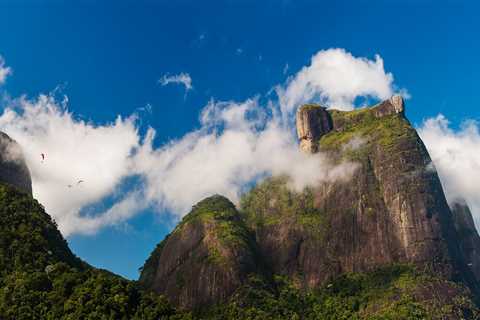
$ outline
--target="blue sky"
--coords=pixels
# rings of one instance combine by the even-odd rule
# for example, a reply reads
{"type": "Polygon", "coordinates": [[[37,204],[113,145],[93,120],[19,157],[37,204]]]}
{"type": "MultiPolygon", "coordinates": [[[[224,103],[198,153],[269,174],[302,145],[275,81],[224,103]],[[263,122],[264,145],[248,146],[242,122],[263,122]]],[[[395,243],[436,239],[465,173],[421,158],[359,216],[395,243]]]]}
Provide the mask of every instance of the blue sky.
{"type": "MultiPolygon", "coordinates": [[[[242,101],[258,94],[263,95],[308,64],[315,53],[331,48],[343,48],[354,56],[374,59],[376,53],[383,58],[385,71],[393,73],[395,86],[407,89],[412,98],[407,101],[407,116],[417,125],[441,112],[455,129],[466,119],[478,119],[478,79],[480,75],[480,51],[478,7],[475,2],[403,1],[380,1],[225,1],[104,1],[100,3],[81,1],[77,4],[61,1],[0,1],[0,54],[13,71],[0,90],[14,98],[24,94],[33,99],[41,93],[48,93],[58,87],[69,98],[68,109],[76,119],[84,119],[95,124],[111,123],[117,115],[127,117],[134,113],[139,113],[138,127],[142,136],[150,125],[157,131],[154,146],[158,147],[201,126],[198,119],[202,109],[212,98],[218,101],[242,101]],[[192,77],[193,89],[187,92],[179,85],[161,85],[158,81],[165,75],[173,75],[186,72],[192,77]],[[141,110],[148,104],[151,112],[141,110]]],[[[153,248],[173,226],[170,217],[147,208],[123,224],[105,227],[92,235],[73,234],[67,238],[75,253],[90,263],[133,279],[138,277],[137,271],[153,248]]]]}

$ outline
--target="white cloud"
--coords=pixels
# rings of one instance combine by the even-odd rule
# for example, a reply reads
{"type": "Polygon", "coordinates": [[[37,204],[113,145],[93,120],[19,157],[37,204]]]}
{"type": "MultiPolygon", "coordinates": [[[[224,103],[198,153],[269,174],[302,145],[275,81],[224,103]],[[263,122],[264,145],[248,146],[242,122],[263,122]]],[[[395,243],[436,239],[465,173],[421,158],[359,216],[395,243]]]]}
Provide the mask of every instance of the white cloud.
{"type": "Polygon", "coordinates": [[[9,76],[12,72],[11,68],[6,66],[4,58],[1,55],[0,58],[0,85],[4,84],[8,75],[9,76]]]}
{"type": "Polygon", "coordinates": [[[184,86],[186,91],[187,92],[193,89],[192,83],[192,79],[188,73],[179,73],[181,74],[173,75],[164,75],[159,81],[159,83],[163,86],[165,86],[169,84],[180,84],[184,86]]]}
{"type": "Polygon", "coordinates": [[[34,196],[43,204],[59,224],[63,232],[67,235],[73,232],[85,232],[89,230],[78,221],[86,222],[90,219],[80,218],[79,211],[87,205],[93,204],[110,195],[130,173],[132,151],[140,144],[134,118],[122,119],[118,117],[112,124],[96,125],[78,120],[51,97],[43,95],[33,102],[23,98],[16,101],[18,106],[6,108],[0,119],[0,128],[20,143],[23,148],[32,175],[34,196]],[[41,162],[41,152],[46,155],[45,161],[41,162]],[[79,179],[86,181],[77,186],[79,179]]]}
{"type": "Polygon", "coordinates": [[[458,202],[466,201],[472,210],[477,225],[480,225],[480,186],[477,181],[480,181],[480,137],[479,126],[477,122],[470,120],[463,122],[459,130],[456,131],[451,128],[448,120],[442,115],[438,115],[437,117],[428,119],[418,128],[418,132],[425,144],[432,158],[433,163],[440,177],[448,202],[451,204],[458,202]]]}
{"type": "Polygon", "coordinates": [[[300,104],[311,101],[316,101],[324,103],[331,107],[347,110],[353,109],[355,98],[360,96],[378,99],[388,99],[393,93],[393,74],[385,72],[382,58],[378,54],[373,61],[362,57],[356,57],[343,49],[331,49],[320,51],[312,57],[310,65],[302,68],[296,75],[291,77],[285,84],[276,88],[284,114],[290,112],[300,104]]]}
{"type": "MultiPolygon", "coordinates": [[[[8,105],[0,118],[0,128],[22,145],[32,174],[34,195],[57,221],[63,234],[93,233],[103,227],[126,221],[141,210],[150,207],[160,212],[168,211],[179,217],[186,213],[194,203],[209,195],[220,193],[236,201],[245,189],[259,178],[269,175],[290,175],[292,188],[300,189],[305,186],[335,179],[347,179],[356,168],[356,164],[346,163],[333,166],[322,154],[308,155],[300,152],[292,123],[292,114],[300,103],[319,97],[333,101],[339,99],[352,102],[356,95],[365,95],[377,98],[387,97],[392,91],[393,76],[384,72],[382,59],[378,56],[375,61],[354,57],[341,49],[320,52],[312,58],[312,65],[304,68],[283,85],[275,87],[280,98],[254,97],[243,102],[209,101],[200,115],[200,128],[189,133],[158,148],[154,147],[155,130],[151,128],[143,138],[139,133],[139,124],[134,117],[124,119],[118,118],[112,123],[99,125],[77,119],[67,110],[67,99],[60,103],[49,96],[42,95],[36,100],[18,99],[15,106],[8,105]],[[136,177],[136,186],[126,188],[124,181],[136,177]],[[96,210],[98,203],[113,203],[110,208],[96,210]],[[376,80],[376,85],[369,86],[358,82],[376,80]],[[42,164],[40,153],[46,153],[46,159],[42,164]],[[86,180],[80,185],[74,185],[78,179],[86,180]],[[352,76],[355,72],[361,73],[359,77],[352,76]]],[[[191,79],[187,73],[161,79],[161,84],[182,83],[188,91],[191,87],[191,79]]]]}

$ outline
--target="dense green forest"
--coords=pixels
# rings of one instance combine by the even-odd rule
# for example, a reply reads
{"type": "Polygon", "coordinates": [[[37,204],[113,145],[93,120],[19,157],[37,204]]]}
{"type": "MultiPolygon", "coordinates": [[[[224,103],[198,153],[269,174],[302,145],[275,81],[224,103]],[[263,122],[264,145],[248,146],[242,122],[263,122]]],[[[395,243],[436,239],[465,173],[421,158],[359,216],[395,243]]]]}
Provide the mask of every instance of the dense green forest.
{"type": "Polygon", "coordinates": [[[224,304],[193,312],[175,310],[164,297],[145,291],[134,281],[129,281],[107,271],[93,268],[74,255],[59,232],[55,223],[36,200],[6,185],[0,185],[0,319],[216,319],[443,319],[447,314],[451,319],[476,318],[477,312],[463,287],[427,274],[407,265],[397,265],[377,270],[367,274],[346,274],[314,292],[304,292],[285,277],[276,276],[268,283],[254,276],[224,304]],[[445,286],[454,288],[456,299],[445,301],[435,297],[434,290],[445,286]]]}

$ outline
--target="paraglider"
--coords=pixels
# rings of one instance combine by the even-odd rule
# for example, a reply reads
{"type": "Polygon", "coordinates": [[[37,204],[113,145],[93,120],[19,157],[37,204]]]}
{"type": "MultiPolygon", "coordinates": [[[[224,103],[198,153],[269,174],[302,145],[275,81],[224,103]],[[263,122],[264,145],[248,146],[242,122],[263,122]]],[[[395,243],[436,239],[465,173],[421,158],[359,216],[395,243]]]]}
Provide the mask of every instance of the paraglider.
{"type": "Polygon", "coordinates": [[[43,153],[41,153],[41,158],[42,158],[41,162],[43,163],[45,159],[45,154],[43,153]]]}
{"type": "MultiPolygon", "coordinates": [[[[75,185],[76,186],[78,186],[82,183],[84,183],[84,180],[81,180],[81,179],[77,181],[75,185]]],[[[74,185],[72,184],[68,184],[67,187],[70,188],[74,187],[74,185]]]]}

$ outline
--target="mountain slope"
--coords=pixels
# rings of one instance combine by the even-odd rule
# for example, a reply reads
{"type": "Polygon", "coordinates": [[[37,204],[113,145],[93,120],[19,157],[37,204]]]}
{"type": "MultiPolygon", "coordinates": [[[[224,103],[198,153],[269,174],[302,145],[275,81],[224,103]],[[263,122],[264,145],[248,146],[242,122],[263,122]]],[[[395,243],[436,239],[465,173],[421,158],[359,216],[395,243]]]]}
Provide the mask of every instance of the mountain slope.
{"type": "Polygon", "coordinates": [[[6,319],[157,319],[161,316],[166,316],[176,313],[164,298],[148,293],[143,293],[134,282],[126,280],[107,271],[95,269],[74,256],[52,220],[40,204],[29,195],[12,186],[0,183],[0,319],[6,319]]]}

